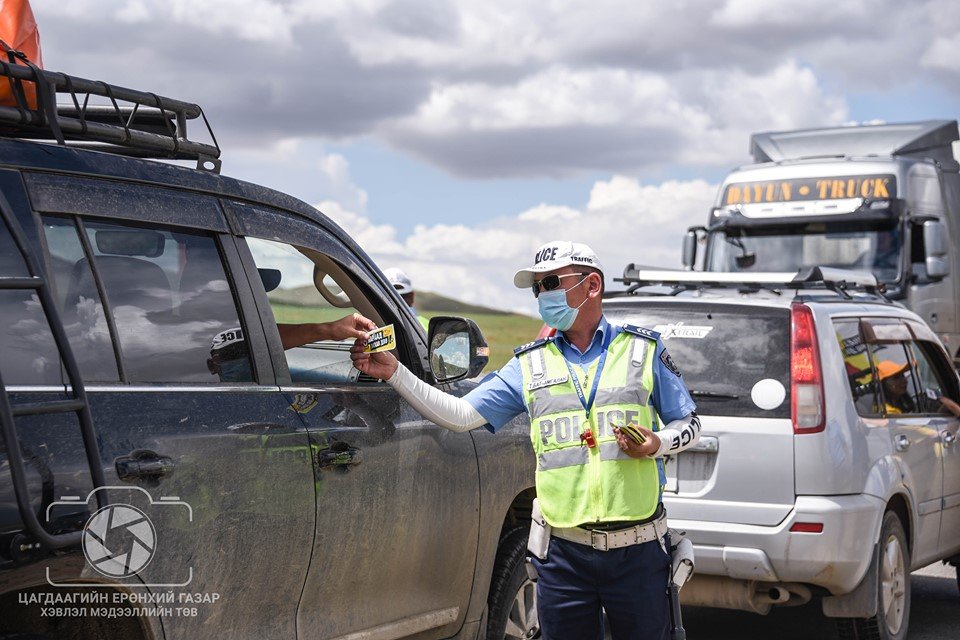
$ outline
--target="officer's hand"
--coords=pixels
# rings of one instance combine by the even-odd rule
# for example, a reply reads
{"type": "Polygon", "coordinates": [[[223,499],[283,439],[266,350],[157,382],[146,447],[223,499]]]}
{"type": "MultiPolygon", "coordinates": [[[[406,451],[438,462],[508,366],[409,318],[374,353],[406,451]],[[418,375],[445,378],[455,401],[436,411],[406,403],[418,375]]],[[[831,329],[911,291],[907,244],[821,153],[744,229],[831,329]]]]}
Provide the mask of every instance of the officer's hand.
{"type": "Polygon", "coordinates": [[[332,322],[328,323],[328,330],[330,334],[329,340],[338,340],[356,339],[365,340],[368,332],[377,328],[374,322],[358,313],[355,313],[332,322]]]}
{"type": "Polygon", "coordinates": [[[388,380],[395,372],[399,364],[398,360],[391,352],[387,351],[366,354],[363,350],[366,338],[362,339],[358,338],[351,350],[351,357],[354,367],[366,374],[381,380],[388,380]]]}
{"type": "Polygon", "coordinates": [[[637,429],[646,439],[643,444],[638,444],[624,433],[618,427],[614,427],[614,432],[619,447],[631,457],[636,458],[641,458],[651,456],[659,450],[660,444],[660,439],[658,435],[652,431],[643,427],[638,426],[637,429]]]}

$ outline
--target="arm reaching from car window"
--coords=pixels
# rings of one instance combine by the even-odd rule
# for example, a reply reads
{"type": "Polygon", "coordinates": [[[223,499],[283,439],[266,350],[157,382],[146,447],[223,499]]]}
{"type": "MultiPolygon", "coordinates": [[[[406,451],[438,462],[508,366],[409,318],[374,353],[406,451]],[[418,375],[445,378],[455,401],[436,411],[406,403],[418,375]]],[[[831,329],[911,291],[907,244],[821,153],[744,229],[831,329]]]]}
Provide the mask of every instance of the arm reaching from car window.
{"type": "Polygon", "coordinates": [[[357,313],[334,321],[322,323],[282,324],[277,325],[282,344],[284,350],[323,340],[329,340],[366,339],[368,332],[376,329],[376,323],[357,313]]]}
{"type": "Polygon", "coordinates": [[[364,353],[362,339],[358,341],[351,350],[351,357],[356,368],[366,374],[386,381],[417,411],[426,418],[440,426],[456,432],[463,432],[485,425],[486,421],[467,400],[446,393],[420,380],[401,364],[394,355],[388,352],[364,353]]]}

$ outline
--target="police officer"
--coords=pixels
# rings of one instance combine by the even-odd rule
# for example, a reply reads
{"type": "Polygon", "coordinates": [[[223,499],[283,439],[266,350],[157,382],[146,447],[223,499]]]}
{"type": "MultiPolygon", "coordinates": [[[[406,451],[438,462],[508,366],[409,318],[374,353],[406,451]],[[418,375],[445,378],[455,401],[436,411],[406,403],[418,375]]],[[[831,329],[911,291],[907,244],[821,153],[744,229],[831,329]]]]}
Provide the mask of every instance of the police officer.
{"type": "Polygon", "coordinates": [[[662,459],[697,443],[700,429],[693,402],[676,368],[654,330],[610,324],[602,313],[603,273],[597,256],[587,245],[557,240],[539,248],[530,267],[516,272],[515,286],[533,289],[543,321],[558,331],[557,335],[515,349],[516,357],[463,398],[457,399],[419,380],[387,352],[365,354],[359,341],[352,353],[355,366],[363,372],[387,381],[425,417],[451,430],[464,431],[485,425],[494,432],[524,410],[530,415],[532,444],[537,457],[536,482],[540,514],[535,514],[531,543],[541,521],[552,528],[544,549],[531,549],[537,573],[538,614],[545,640],[603,638],[602,608],[606,612],[614,640],[661,640],[669,637],[668,579],[670,560],[664,541],[666,526],[661,496],[665,480],[662,459]],[[637,442],[618,427],[631,423],[637,426],[642,442],[637,442]],[[658,417],[667,427],[658,430],[658,417]]]}
{"type": "Polygon", "coordinates": [[[412,313],[417,317],[418,321],[425,330],[428,330],[429,324],[428,319],[419,314],[415,306],[415,293],[413,289],[411,280],[407,274],[400,269],[395,267],[391,267],[384,270],[384,274],[389,282],[397,291],[410,308],[412,313]]]}

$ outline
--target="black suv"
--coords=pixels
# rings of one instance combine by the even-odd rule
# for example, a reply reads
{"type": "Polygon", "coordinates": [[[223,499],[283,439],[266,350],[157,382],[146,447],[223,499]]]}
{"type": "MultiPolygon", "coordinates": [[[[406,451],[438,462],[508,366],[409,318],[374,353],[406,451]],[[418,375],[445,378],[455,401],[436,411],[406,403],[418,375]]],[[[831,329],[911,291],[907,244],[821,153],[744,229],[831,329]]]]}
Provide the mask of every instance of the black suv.
{"type": "Polygon", "coordinates": [[[286,349],[277,325],[326,321],[355,312],[396,329],[396,354],[417,376],[461,394],[485,363],[483,338],[470,321],[435,317],[427,335],[376,265],[354,241],[315,208],[282,193],[219,175],[219,147],[189,139],[185,125],[205,121],[197,105],[17,64],[0,64],[22,99],[35,84],[39,102],[0,109],[0,357],[0,638],[297,638],[527,638],[537,634],[533,587],[522,566],[533,486],[528,427],[521,419],[495,438],[485,431],[453,434],[421,418],[384,382],[366,378],[350,365],[349,342],[322,341],[286,349]],[[196,160],[196,169],[148,158],[196,160]],[[93,107],[89,96],[105,96],[107,106],[93,107]]]}

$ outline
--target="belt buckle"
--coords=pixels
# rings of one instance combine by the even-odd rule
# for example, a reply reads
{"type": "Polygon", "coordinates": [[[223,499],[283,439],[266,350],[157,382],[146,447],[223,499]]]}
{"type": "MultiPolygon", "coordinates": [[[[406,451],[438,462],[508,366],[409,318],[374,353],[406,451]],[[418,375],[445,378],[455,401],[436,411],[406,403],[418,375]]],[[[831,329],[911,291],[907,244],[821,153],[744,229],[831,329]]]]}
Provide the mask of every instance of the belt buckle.
{"type": "Polygon", "coordinates": [[[606,531],[598,530],[591,530],[591,545],[595,550],[606,551],[608,550],[608,535],[606,531]],[[602,540],[602,544],[598,541],[602,540]]]}

